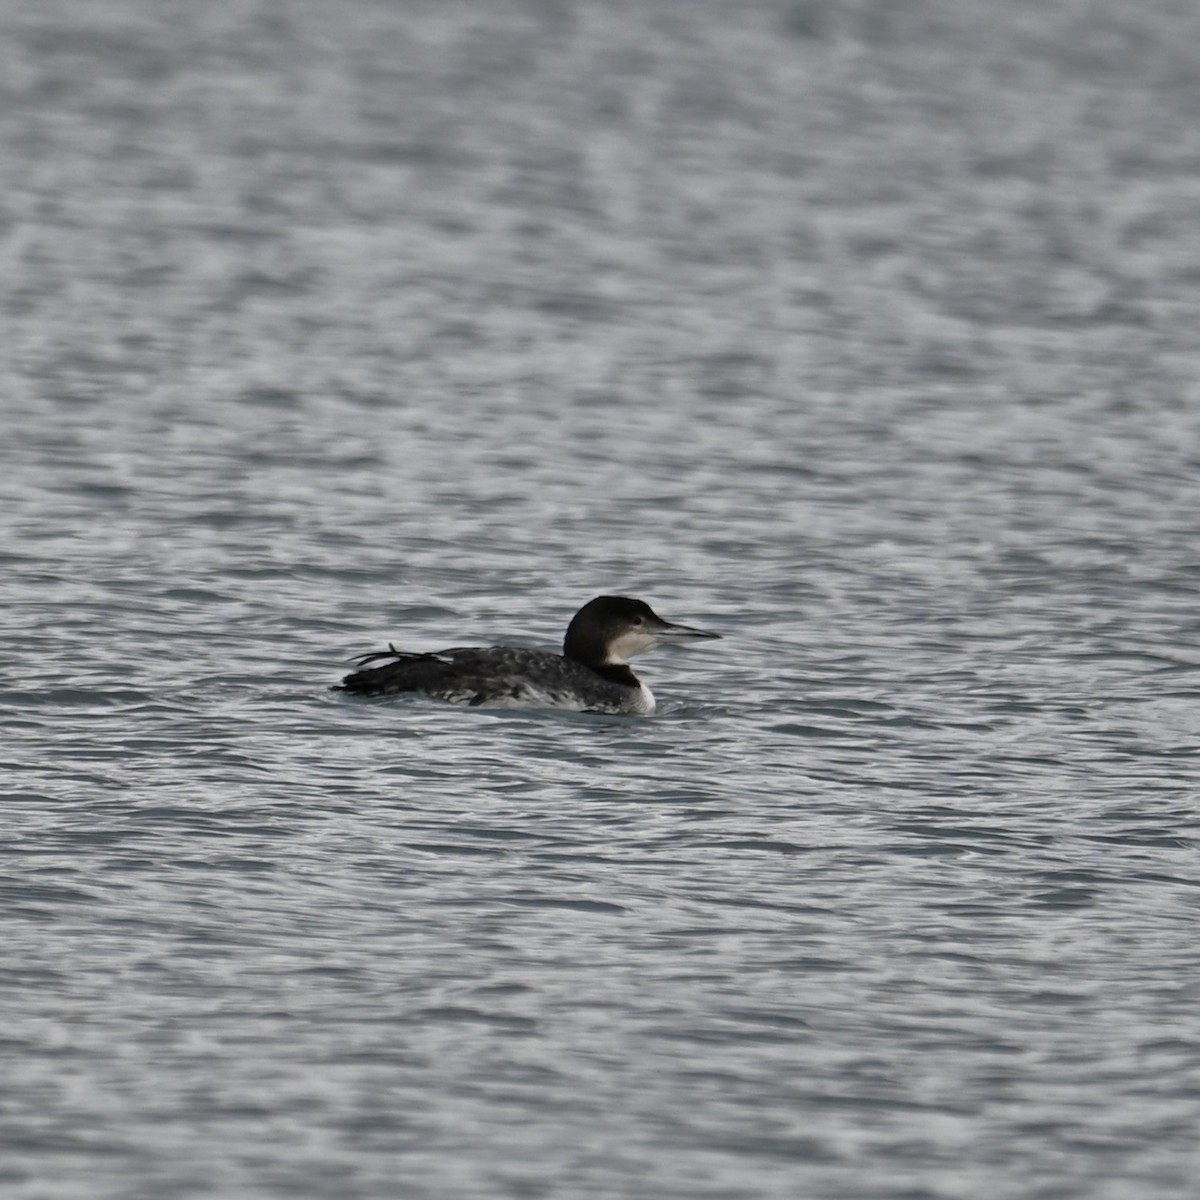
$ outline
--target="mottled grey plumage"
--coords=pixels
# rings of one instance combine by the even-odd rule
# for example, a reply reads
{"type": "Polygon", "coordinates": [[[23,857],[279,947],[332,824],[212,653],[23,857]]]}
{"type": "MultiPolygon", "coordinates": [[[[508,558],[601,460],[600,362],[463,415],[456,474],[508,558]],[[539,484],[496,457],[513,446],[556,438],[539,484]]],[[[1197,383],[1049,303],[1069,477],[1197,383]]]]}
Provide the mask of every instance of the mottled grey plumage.
{"type": "Polygon", "coordinates": [[[614,712],[630,711],[631,692],[638,693],[637,684],[614,682],[582,664],[551,652],[508,646],[454,648],[426,654],[395,651],[367,656],[363,661],[392,658],[384,665],[356,672],[343,681],[344,690],[378,695],[417,691],[451,702],[473,705],[541,705],[553,707],[569,706],[572,698],[586,692],[594,701],[588,706],[595,711],[614,712]]]}

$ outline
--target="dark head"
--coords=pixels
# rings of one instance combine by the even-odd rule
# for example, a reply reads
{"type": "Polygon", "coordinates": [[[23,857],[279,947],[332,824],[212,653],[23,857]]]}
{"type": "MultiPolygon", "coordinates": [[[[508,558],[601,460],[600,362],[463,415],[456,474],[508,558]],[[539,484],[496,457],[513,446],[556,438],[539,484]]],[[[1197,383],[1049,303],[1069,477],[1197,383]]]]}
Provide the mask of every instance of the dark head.
{"type": "Polygon", "coordinates": [[[585,604],[570,622],[564,641],[564,656],[591,666],[624,664],[635,655],[665,643],[718,638],[718,634],[668,622],[657,616],[649,606],[640,600],[615,596],[600,596],[585,604]]]}

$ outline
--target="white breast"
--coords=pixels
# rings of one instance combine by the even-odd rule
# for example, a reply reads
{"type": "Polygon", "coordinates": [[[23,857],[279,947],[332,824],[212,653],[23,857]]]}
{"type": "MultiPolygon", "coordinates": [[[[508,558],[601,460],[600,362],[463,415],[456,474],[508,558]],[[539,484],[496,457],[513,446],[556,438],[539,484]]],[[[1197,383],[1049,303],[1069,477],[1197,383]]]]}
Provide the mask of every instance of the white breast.
{"type": "Polygon", "coordinates": [[[655,712],[656,704],[655,698],[645,684],[639,680],[639,688],[633,710],[638,715],[650,716],[655,712]]]}

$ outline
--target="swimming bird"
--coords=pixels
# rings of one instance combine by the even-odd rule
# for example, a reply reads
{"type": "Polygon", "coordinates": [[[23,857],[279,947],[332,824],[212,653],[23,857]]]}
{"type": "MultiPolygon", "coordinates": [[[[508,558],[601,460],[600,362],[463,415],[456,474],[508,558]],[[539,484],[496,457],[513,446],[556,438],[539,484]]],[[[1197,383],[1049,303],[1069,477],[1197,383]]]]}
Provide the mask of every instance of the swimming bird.
{"type": "Polygon", "coordinates": [[[453,648],[429,653],[406,652],[390,644],[387,650],[364,655],[355,661],[361,669],[345,677],[334,689],[369,695],[417,692],[454,703],[494,707],[546,707],[607,714],[652,715],[656,706],[654,697],[628,666],[628,659],[665,643],[720,638],[717,634],[660,619],[644,601],[620,596],[600,596],[585,604],[574,616],[566,631],[562,654],[511,646],[453,648]],[[368,663],[388,660],[384,665],[367,668],[368,663]]]}

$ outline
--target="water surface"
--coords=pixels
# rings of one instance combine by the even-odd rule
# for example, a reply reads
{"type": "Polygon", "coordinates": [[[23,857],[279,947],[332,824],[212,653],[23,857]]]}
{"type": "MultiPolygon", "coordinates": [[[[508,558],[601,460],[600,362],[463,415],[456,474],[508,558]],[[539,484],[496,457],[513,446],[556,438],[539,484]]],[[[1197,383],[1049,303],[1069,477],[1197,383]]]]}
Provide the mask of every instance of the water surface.
{"type": "Polygon", "coordinates": [[[14,1200],[558,1197],[886,1200],[1119,1200],[1194,1196],[1200,1095],[1196,871],[1200,674],[1197,541],[1200,18],[1190,5],[694,3],[209,3],[41,0],[0,10],[4,350],[0,363],[1,760],[3,767],[0,1182],[14,1200]],[[573,610],[600,592],[630,593],[725,640],[643,660],[661,710],[652,720],[466,711],[418,701],[359,702],[328,691],[353,655],[384,645],[556,644],[573,610]]]}

